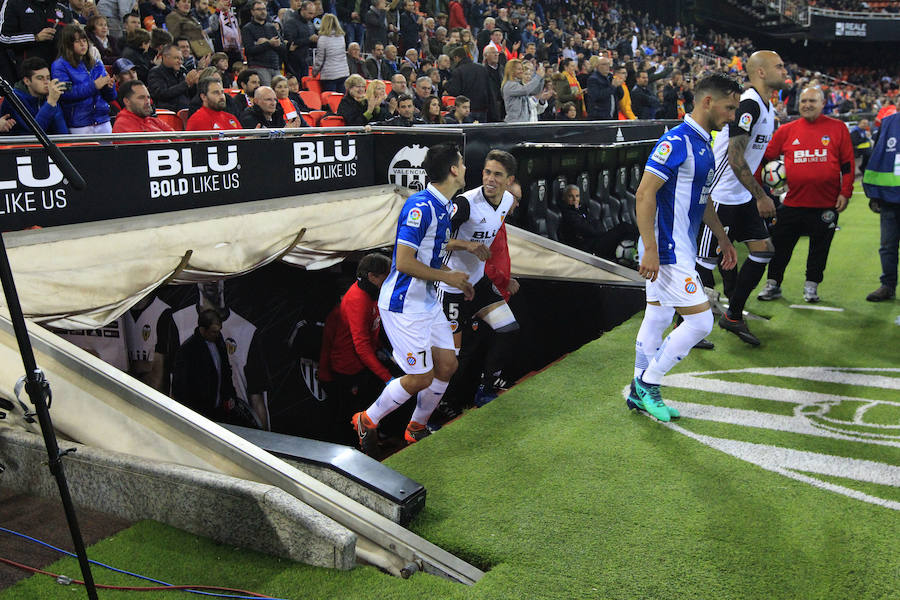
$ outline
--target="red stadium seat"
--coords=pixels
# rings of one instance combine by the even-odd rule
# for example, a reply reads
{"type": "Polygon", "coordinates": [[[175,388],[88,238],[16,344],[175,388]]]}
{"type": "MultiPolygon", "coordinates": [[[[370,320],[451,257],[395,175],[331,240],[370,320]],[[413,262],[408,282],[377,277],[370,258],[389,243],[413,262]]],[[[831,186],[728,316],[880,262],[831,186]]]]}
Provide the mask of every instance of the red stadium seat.
{"type": "Polygon", "coordinates": [[[178,114],[170,110],[158,109],[156,112],[156,117],[173,128],[173,130],[179,131],[183,131],[185,126],[178,114]]]}
{"type": "Polygon", "coordinates": [[[177,114],[180,119],[181,119],[182,123],[182,129],[186,129],[186,125],[189,118],[189,109],[185,108],[178,111],[177,114]]]}
{"type": "Polygon", "coordinates": [[[332,113],[336,113],[338,106],[340,102],[344,95],[336,92],[322,92],[321,97],[323,106],[328,106],[332,113]]]}
{"type": "Polygon", "coordinates": [[[228,95],[233,97],[242,92],[243,91],[239,88],[228,88],[224,89],[224,91],[228,95]]]}
{"type": "Polygon", "coordinates": [[[302,87],[306,90],[314,92],[318,94],[322,94],[322,89],[321,84],[319,79],[311,76],[306,76],[301,79],[302,87]]]}
{"type": "Polygon", "coordinates": [[[319,111],[322,107],[321,95],[312,91],[306,90],[302,90],[298,93],[305,105],[312,111],[319,111]]]}
{"type": "Polygon", "coordinates": [[[384,81],[385,86],[386,90],[386,94],[390,94],[392,90],[392,83],[389,81],[384,81]]]}
{"type": "Polygon", "coordinates": [[[450,107],[455,106],[455,102],[456,98],[453,96],[443,96],[441,100],[443,108],[444,107],[450,107]]]}
{"type": "Polygon", "coordinates": [[[311,115],[311,114],[307,112],[299,112],[301,118],[306,122],[309,127],[317,127],[315,119],[311,115]]]}
{"type": "Polygon", "coordinates": [[[346,126],[343,117],[338,116],[334,115],[330,115],[322,118],[318,125],[321,127],[341,127],[346,126]]]}
{"type": "Polygon", "coordinates": [[[320,110],[315,110],[308,113],[310,117],[314,120],[313,126],[319,126],[321,119],[327,115],[326,111],[320,110]]]}

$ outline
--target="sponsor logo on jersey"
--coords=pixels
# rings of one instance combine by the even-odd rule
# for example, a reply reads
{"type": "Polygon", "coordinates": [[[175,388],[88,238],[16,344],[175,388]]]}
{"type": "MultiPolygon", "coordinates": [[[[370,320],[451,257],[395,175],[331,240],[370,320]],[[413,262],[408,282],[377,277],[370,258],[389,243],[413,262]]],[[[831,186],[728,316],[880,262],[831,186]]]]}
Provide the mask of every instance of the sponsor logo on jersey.
{"type": "Polygon", "coordinates": [[[684,288],[687,293],[692,294],[696,293],[698,289],[697,284],[693,281],[691,277],[685,278],[685,286],[684,288]]]}
{"type": "Polygon", "coordinates": [[[828,153],[827,149],[817,149],[813,150],[794,150],[794,163],[803,163],[826,162],[827,160],[828,153]]]}
{"type": "Polygon", "coordinates": [[[738,127],[748,132],[750,131],[752,124],[753,118],[750,113],[745,113],[740,116],[738,123],[738,127]]]}
{"type": "Polygon", "coordinates": [[[895,149],[897,142],[897,141],[895,137],[889,137],[886,143],[887,147],[891,151],[895,149]]]}
{"type": "Polygon", "coordinates": [[[821,139],[821,143],[825,146],[829,146],[828,145],[830,141],[830,137],[828,135],[824,135],[821,139]]]}
{"type": "Polygon", "coordinates": [[[661,164],[665,164],[672,151],[672,145],[667,141],[662,141],[657,147],[652,157],[653,160],[661,164]]]}
{"type": "Polygon", "coordinates": [[[795,138],[795,139],[792,143],[792,145],[800,145],[800,143],[799,138],[795,138]]]}
{"type": "Polygon", "coordinates": [[[412,353],[408,353],[406,359],[407,364],[410,366],[415,366],[416,364],[416,359],[412,353]]]}
{"type": "Polygon", "coordinates": [[[412,208],[409,212],[405,225],[418,228],[420,225],[422,217],[422,211],[418,208],[412,208]]]}
{"type": "MultiPolygon", "coordinates": [[[[680,373],[664,377],[662,384],[665,402],[677,407],[688,423],[708,422],[716,425],[715,429],[706,430],[666,423],[666,427],[709,447],[767,470],[828,492],[900,512],[900,502],[890,494],[898,486],[898,465],[890,454],[875,454],[876,448],[900,448],[899,368],[800,367],[761,367],[723,371],[680,373]],[[734,397],[764,400],[752,409],[736,408],[725,399],[734,397]],[[841,385],[842,394],[817,391],[812,386],[821,382],[841,385]],[[808,446],[806,441],[816,439],[827,449],[820,452],[808,446]],[[765,377],[762,383],[748,383],[756,377],[765,377]],[[867,460],[859,460],[860,452],[866,452],[867,460]],[[735,382],[734,376],[752,377],[735,382]]],[[[626,398],[630,389],[626,386],[621,392],[626,398]]]]}

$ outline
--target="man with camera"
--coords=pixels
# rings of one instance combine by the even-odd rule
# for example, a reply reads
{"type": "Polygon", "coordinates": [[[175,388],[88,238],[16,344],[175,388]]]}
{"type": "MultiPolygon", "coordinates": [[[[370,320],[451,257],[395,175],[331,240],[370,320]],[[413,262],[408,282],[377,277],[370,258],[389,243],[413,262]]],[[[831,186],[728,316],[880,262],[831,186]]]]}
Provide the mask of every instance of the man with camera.
{"type": "MultiPolygon", "coordinates": [[[[71,82],[61,82],[51,78],[47,63],[40,57],[31,57],[23,61],[21,68],[23,79],[16,84],[14,91],[43,130],[50,134],[69,134],[62,111],[58,104],[60,96],[65,92],[67,87],[71,88],[71,82]]],[[[0,114],[9,115],[15,123],[9,131],[10,135],[34,135],[32,130],[7,98],[0,109],[0,114]]]]}

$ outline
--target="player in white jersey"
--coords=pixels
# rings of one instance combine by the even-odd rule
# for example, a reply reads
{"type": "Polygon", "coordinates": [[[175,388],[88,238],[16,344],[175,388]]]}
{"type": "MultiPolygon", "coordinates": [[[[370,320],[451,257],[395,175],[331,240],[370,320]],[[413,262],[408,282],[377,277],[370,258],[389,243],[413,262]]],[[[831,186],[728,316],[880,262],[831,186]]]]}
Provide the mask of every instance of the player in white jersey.
{"type": "MultiPolygon", "coordinates": [[[[775,205],[755,176],[775,126],[775,113],[770,101],[773,92],[786,88],[787,72],[779,55],[771,51],[757,51],[748,59],[746,68],[750,85],[743,93],[734,121],[719,133],[715,141],[716,173],[712,194],[715,209],[731,240],[745,243],[750,254],[738,271],[722,269],[725,292],[729,300],[729,309],[719,320],[720,327],[734,333],[743,341],[752,345],[760,345],[759,339],[750,332],[743,318],[743,310],[747,300],[761,280],[767,265],[774,255],[774,249],[764,220],[775,216],[775,205]]],[[[714,288],[712,271],[717,261],[717,245],[709,228],[704,226],[698,245],[697,269],[704,286],[714,288]]]]}
{"type": "Polygon", "coordinates": [[[464,292],[467,298],[472,298],[473,290],[466,273],[451,270],[442,264],[445,248],[450,240],[450,217],[451,199],[465,183],[465,164],[457,146],[448,142],[430,146],[423,163],[430,182],[425,189],[409,197],[400,212],[391,270],[380,291],[378,304],[384,329],[393,347],[393,357],[406,374],[389,382],[374,403],[366,410],[353,415],[352,424],[358,433],[361,449],[372,457],[377,451],[377,427],[381,419],[401,406],[412,396],[416,395],[416,407],[404,436],[408,443],[415,443],[429,434],[426,424],[447,388],[450,379],[458,367],[450,325],[437,300],[434,282],[444,282],[464,292]]]}
{"type": "Polygon", "coordinates": [[[711,228],[721,246],[723,268],[733,268],[736,263],[736,252],[708,199],[715,168],[710,145],[711,133],[733,119],[740,89],[738,83],[721,74],[713,74],[702,79],[696,86],[694,110],[682,124],[666,133],[657,143],[648,161],[636,194],[637,223],[640,233],[640,274],[645,278],[647,303],[643,320],[637,336],[634,378],[627,403],[630,408],[645,410],[663,422],[678,416],[677,411],[665,405],[660,394],[660,384],[664,375],[689,353],[692,347],[713,329],[713,315],[694,268],[697,250],[696,241],[701,221],[711,228]],[[685,320],[663,340],[662,336],[677,311],[685,320]]]}
{"type": "Polygon", "coordinates": [[[171,318],[171,307],[153,293],[142,299],[123,316],[129,365],[129,374],[163,393],[169,394],[168,375],[165,368],[165,351],[160,352],[157,346],[161,339],[166,337],[164,331],[171,318]]]}
{"type": "Polygon", "coordinates": [[[476,406],[482,406],[497,397],[495,383],[512,353],[519,324],[500,292],[485,274],[485,260],[490,257],[490,246],[515,202],[513,195],[507,190],[516,172],[516,159],[507,152],[492,149],[487,155],[482,173],[482,186],[454,197],[451,222],[453,232],[445,264],[451,269],[468,273],[468,282],[474,286],[475,294],[471,300],[465,300],[461,291],[445,283],[439,285],[443,308],[454,332],[454,341],[458,354],[462,340],[462,332],[475,319],[480,319],[494,330],[496,335],[485,358],[482,380],[474,400],[476,406]]]}

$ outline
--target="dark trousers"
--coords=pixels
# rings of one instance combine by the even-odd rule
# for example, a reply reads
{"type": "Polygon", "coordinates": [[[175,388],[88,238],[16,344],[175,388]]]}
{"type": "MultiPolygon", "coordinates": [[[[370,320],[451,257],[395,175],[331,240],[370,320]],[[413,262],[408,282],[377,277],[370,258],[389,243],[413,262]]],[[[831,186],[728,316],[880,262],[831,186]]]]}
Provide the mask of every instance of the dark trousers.
{"type": "Polygon", "coordinates": [[[331,418],[331,426],[327,439],[334,442],[352,446],[357,443],[356,434],[349,425],[353,414],[367,408],[378,396],[384,387],[384,383],[368,369],[364,369],[358,373],[351,375],[334,373],[333,381],[322,384],[328,396],[327,401],[330,407],[331,418]]]}
{"type": "Polygon", "coordinates": [[[770,228],[771,239],[775,248],[775,254],[768,268],[768,278],[774,280],[780,285],[796,244],[801,236],[809,236],[809,249],[806,270],[806,281],[820,283],[823,279],[828,255],[837,224],[837,213],[832,209],[808,208],[792,207],[783,205],[778,208],[775,225],[770,228]]]}
{"type": "Polygon", "coordinates": [[[881,235],[879,253],[882,267],[881,284],[893,290],[897,288],[898,278],[898,246],[900,246],[900,203],[881,202],[880,229],[881,235]]]}

